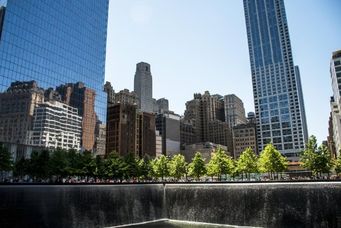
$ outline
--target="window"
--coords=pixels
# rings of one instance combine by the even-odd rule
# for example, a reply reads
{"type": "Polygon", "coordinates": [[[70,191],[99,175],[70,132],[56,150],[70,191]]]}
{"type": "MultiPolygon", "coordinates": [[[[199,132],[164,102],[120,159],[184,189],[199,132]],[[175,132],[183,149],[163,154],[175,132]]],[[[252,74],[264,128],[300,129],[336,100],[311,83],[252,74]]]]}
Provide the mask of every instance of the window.
{"type": "Polygon", "coordinates": [[[336,74],[337,78],[340,79],[341,77],[341,72],[340,72],[336,74]]]}

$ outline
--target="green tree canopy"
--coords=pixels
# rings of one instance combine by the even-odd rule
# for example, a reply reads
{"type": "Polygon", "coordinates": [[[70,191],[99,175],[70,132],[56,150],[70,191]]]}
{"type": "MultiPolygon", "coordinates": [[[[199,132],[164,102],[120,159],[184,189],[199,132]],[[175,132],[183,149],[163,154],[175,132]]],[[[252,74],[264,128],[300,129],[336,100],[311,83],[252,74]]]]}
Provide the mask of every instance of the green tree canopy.
{"type": "Polygon", "coordinates": [[[98,178],[105,178],[105,173],[104,158],[103,158],[100,156],[96,156],[95,161],[96,167],[95,172],[95,176],[98,178]]]}
{"type": "Polygon", "coordinates": [[[337,175],[341,174],[341,156],[339,152],[339,155],[335,161],[335,170],[336,174],[339,174],[337,175]]]}
{"type": "Polygon", "coordinates": [[[173,156],[169,163],[169,171],[170,175],[178,180],[186,174],[186,168],[187,164],[185,161],[185,157],[182,155],[180,154],[176,154],[178,155],[173,156]]]}
{"type": "Polygon", "coordinates": [[[149,161],[146,159],[141,158],[141,159],[136,158],[137,168],[138,169],[137,176],[139,180],[142,179],[144,180],[149,178],[150,168],[151,170],[150,164],[149,166],[149,161]]]}
{"type": "Polygon", "coordinates": [[[15,177],[19,177],[21,178],[28,174],[29,172],[29,160],[24,158],[20,158],[22,159],[17,160],[14,165],[14,171],[13,173],[15,177]]]}
{"type": "Polygon", "coordinates": [[[309,170],[311,170],[314,175],[318,175],[322,173],[329,173],[333,166],[333,163],[331,154],[328,148],[324,145],[323,144],[319,146],[317,145],[317,141],[315,136],[310,136],[305,149],[302,154],[300,158],[303,167],[309,170]]]}
{"type": "Polygon", "coordinates": [[[117,153],[113,152],[109,154],[105,160],[104,164],[105,168],[105,176],[108,178],[113,178],[113,179],[122,181],[124,177],[124,171],[126,167],[126,163],[125,162],[117,153]]]}
{"type": "Polygon", "coordinates": [[[302,167],[303,167],[309,170],[314,170],[315,162],[317,158],[317,147],[318,149],[316,137],[312,135],[309,138],[304,151],[303,152],[300,157],[300,161],[302,162],[302,167]]]}
{"type": "Polygon", "coordinates": [[[314,166],[313,173],[317,174],[328,173],[328,175],[333,167],[333,163],[331,154],[328,148],[323,144],[318,147],[318,153],[316,157],[315,157],[316,159],[314,163],[314,166]]]}
{"type": "Polygon", "coordinates": [[[135,158],[134,154],[130,153],[124,157],[125,167],[123,167],[124,177],[124,178],[128,179],[132,178],[136,178],[139,176],[139,172],[138,159],[135,158]]]}
{"type": "Polygon", "coordinates": [[[60,181],[60,177],[61,178],[68,176],[67,167],[68,167],[67,152],[68,151],[58,148],[52,153],[50,158],[49,160],[50,174],[52,175],[56,175],[58,180],[60,181]]]}
{"type": "Polygon", "coordinates": [[[200,178],[200,177],[206,174],[206,171],[205,162],[200,152],[196,152],[195,156],[193,157],[192,161],[189,165],[189,175],[195,177],[198,181],[200,178]]]}
{"type": "Polygon", "coordinates": [[[65,169],[68,176],[81,176],[83,175],[82,168],[82,161],[81,154],[77,151],[73,149],[70,149],[66,154],[67,162],[67,166],[65,169]]]}
{"type": "Polygon", "coordinates": [[[11,154],[0,142],[0,172],[3,171],[11,171],[13,167],[13,162],[11,154]]]}
{"type": "Polygon", "coordinates": [[[234,165],[233,164],[232,158],[229,156],[219,147],[214,153],[213,152],[211,158],[207,166],[207,174],[211,176],[217,176],[220,181],[222,176],[222,175],[231,174],[233,170],[234,165]]]}
{"type": "Polygon", "coordinates": [[[32,152],[31,157],[29,161],[29,164],[28,171],[31,177],[40,179],[44,179],[48,178],[51,172],[50,171],[49,161],[50,157],[49,152],[48,150],[43,150],[39,152],[35,151],[32,152]]]}
{"type": "Polygon", "coordinates": [[[156,177],[161,177],[162,180],[169,175],[169,160],[165,155],[161,155],[160,157],[154,159],[154,161],[152,163],[154,174],[156,174],[156,177]]]}
{"type": "MultiPolygon", "coordinates": [[[[258,159],[256,154],[254,152],[249,146],[240,156],[237,162],[237,168],[239,173],[246,174],[254,173],[258,172],[257,159],[258,159]]],[[[250,176],[247,177],[250,178],[250,176]]]]}
{"type": "Polygon", "coordinates": [[[92,151],[85,151],[83,152],[80,157],[81,157],[81,172],[82,176],[91,177],[95,177],[96,171],[96,162],[91,152],[92,151]]]}
{"type": "Polygon", "coordinates": [[[274,173],[286,171],[288,163],[287,159],[283,156],[281,154],[270,142],[269,144],[267,144],[263,151],[262,151],[258,160],[258,163],[259,171],[264,173],[266,172],[270,173],[270,178],[272,178],[272,174],[274,173]]]}

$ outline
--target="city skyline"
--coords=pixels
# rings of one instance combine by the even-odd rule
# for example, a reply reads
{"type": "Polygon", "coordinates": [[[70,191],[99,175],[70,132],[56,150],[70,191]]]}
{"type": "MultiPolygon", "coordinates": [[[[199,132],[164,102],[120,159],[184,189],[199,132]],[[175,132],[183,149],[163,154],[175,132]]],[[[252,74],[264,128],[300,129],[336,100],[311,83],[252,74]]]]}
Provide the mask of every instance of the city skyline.
{"type": "MultiPolygon", "coordinates": [[[[170,109],[179,114],[183,114],[185,109],[185,102],[190,99],[193,93],[209,90],[213,94],[217,93],[224,95],[234,93],[243,100],[246,112],[254,111],[251,80],[244,15],[242,2],[230,2],[216,1],[212,4],[207,4],[203,1],[181,3],[177,2],[160,3],[153,1],[111,1],[109,8],[106,73],[106,80],[111,81],[115,89],[133,88],[134,65],[138,62],[143,61],[150,63],[153,68],[153,84],[155,97],[166,97],[170,102],[170,109]],[[135,41],[138,33],[139,39],[135,41]]],[[[315,1],[305,1],[285,1],[295,64],[300,66],[302,86],[306,109],[309,134],[317,135],[319,141],[326,139],[328,129],[329,99],[331,93],[329,75],[329,64],[331,53],[339,48],[336,37],[340,32],[333,30],[333,25],[340,16],[336,14],[339,2],[333,1],[315,1]],[[310,25],[317,21],[324,21],[328,24],[316,30],[310,25]],[[316,97],[316,89],[321,90],[321,95],[316,97]],[[304,17],[299,13],[305,9],[304,17]],[[318,44],[324,40],[323,46],[318,44]]]]}

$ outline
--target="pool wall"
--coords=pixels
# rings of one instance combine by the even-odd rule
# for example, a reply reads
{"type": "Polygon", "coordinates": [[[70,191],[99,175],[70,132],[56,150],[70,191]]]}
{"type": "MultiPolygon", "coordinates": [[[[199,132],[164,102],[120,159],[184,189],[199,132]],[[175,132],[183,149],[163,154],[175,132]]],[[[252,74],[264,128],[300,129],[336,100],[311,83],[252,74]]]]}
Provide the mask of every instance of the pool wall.
{"type": "Polygon", "coordinates": [[[246,226],[275,227],[341,227],[341,182],[330,182],[328,183],[268,183],[246,184],[183,184],[109,185],[0,185],[0,227],[104,227],[150,221],[165,218],[189,221],[246,226]]]}

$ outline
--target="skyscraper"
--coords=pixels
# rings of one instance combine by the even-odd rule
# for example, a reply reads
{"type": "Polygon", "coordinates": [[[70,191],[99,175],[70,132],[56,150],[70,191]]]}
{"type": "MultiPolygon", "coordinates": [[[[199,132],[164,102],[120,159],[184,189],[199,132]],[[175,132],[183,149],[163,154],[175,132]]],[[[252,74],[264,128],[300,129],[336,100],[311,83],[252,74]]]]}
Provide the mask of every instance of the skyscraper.
{"type": "Polygon", "coordinates": [[[139,99],[139,109],[144,112],[148,112],[151,113],[153,112],[153,108],[152,87],[152,77],[151,73],[150,64],[142,62],[141,62],[136,65],[136,71],[134,81],[134,90],[137,95],[139,99]]]}
{"type": "MultiPolygon", "coordinates": [[[[5,5],[0,10],[0,92],[4,91],[13,81],[35,81],[43,88],[55,87],[64,84],[82,82],[84,86],[94,91],[95,98],[95,111],[99,121],[106,122],[106,95],[103,91],[104,80],[105,58],[108,9],[108,0],[67,1],[43,0],[34,1],[16,0],[7,0],[5,5]]],[[[91,137],[91,145],[93,145],[93,137],[91,137]]]]}
{"type": "Polygon", "coordinates": [[[241,99],[234,94],[224,95],[224,104],[225,118],[225,122],[229,124],[229,126],[231,129],[235,126],[239,124],[244,124],[248,121],[247,120],[245,116],[245,112],[244,105],[241,99]]]}
{"type": "Polygon", "coordinates": [[[260,152],[267,143],[271,142],[290,160],[298,160],[297,153],[303,149],[305,144],[304,135],[308,135],[305,120],[303,98],[299,79],[300,75],[295,72],[287,21],[285,9],[283,0],[244,0],[244,7],[247,31],[251,68],[255,107],[257,122],[257,135],[259,150],[260,152]]]}
{"type": "Polygon", "coordinates": [[[194,98],[186,103],[186,109],[184,115],[182,131],[189,130],[186,134],[184,131],[181,135],[186,136],[187,139],[182,139],[181,142],[183,143],[193,137],[188,137],[187,133],[192,133],[189,131],[193,131],[195,135],[192,143],[203,142],[210,142],[227,146],[230,153],[233,150],[231,130],[228,126],[229,125],[223,121],[225,120],[224,113],[224,100],[222,96],[217,94],[212,96],[207,90],[204,94],[194,94],[194,98]],[[192,124],[192,129],[184,126],[186,122],[192,124]]]}
{"type": "Polygon", "coordinates": [[[159,132],[162,137],[162,154],[169,156],[172,156],[180,152],[180,115],[176,114],[173,112],[167,111],[169,112],[166,112],[160,113],[156,115],[156,130],[159,131],[159,132]]]}
{"type": "Polygon", "coordinates": [[[331,127],[332,131],[330,135],[330,140],[332,140],[335,147],[335,150],[338,156],[340,155],[341,143],[341,50],[340,50],[333,52],[330,64],[330,70],[332,85],[333,95],[331,98],[330,104],[331,108],[331,127]]]}

